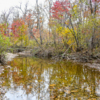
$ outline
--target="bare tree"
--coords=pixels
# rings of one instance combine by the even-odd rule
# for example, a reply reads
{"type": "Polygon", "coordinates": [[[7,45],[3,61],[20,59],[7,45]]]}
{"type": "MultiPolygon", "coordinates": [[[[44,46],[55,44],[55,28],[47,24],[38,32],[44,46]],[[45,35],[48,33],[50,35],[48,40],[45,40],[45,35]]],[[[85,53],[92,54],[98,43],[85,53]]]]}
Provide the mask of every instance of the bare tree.
{"type": "Polygon", "coordinates": [[[37,10],[37,29],[39,29],[40,39],[40,44],[42,45],[43,44],[42,39],[42,35],[40,25],[40,14],[39,7],[38,0],[36,0],[37,10]]]}
{"type": "Polygon", "coordinates": [[[19,4],[21,5],[14,7],[18,9],[22,12],[22,15],[25,22],[25,20],[27,15],[30,10],[28,7],[28,3],[29,4],[27,1],[23,10],[22,5],[22,3],[19,4]]]}

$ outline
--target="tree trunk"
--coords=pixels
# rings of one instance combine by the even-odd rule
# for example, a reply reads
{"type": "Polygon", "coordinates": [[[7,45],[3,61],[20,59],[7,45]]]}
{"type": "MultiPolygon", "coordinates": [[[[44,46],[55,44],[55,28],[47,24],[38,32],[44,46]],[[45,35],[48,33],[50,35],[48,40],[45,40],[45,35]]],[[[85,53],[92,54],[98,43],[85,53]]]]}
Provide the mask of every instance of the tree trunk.
{"type": "Polygon", "coordinates": [[[37,10],[37,29],[39,29],[40,39],[40,43],[42,46],[42,37],[40,25],[40,15],[38,3],[38,0],[36,0],[37,10]]]}

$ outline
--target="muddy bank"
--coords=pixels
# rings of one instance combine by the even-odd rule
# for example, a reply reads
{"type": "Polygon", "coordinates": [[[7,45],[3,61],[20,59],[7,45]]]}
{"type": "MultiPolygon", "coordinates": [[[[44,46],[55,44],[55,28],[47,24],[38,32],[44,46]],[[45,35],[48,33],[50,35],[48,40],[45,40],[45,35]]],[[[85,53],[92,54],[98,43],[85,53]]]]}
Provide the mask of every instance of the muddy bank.
{"type": "Polygon", "coordinates": [[[57,61],[64,60],[71,60],[73,62],[81,63],[82,65],[97,69],[100,71],[100,53],[95,54],[93,55],[90,53],[86,51],[85,52],[81,52],[69,53],[64,53],[61,51],[55,53],[53,49],[48,49],[50,50],[43,50],[45,51],[39,50],[38,51],[33,53],[32,55],[33,55],[40,58],[49,58],[57,61]]]}
{"type": "Polygon", "coordinates": [[[96,63],[100,63],[100,53],[94,54],[92,54],[86,51],[87,52],[78,52],[72,53],[64,52],[60,50],[56,52],[54,49],[51,49],[47,50],[39,50],[35,51],[35,50],[32,52],[30,51],[31,54],[30,55],[43,58],[48,58],[56,60],[60,60],[64,59],[69,60],[73,60],[75,62],[86,63],[90,63],[95,62],[96,63]]]}
{"type": "Polygon", "coordinates": [[[18,54],[8,53],[5,55],[5,60],[6,62],[11,61],[16,57],[18,56],[18,54]]]}
{"type": "Polygon", "coordinates": [[[19,55],[17,56],[29,57],[34,56],[31,54],[31,50],[26,50],[28,51],[25,51],[17,53],[19,55]]]}
{"type": "Polygon", "coordinates": [[[12,61],[13,59],[14,58],[18,56],[24,56],[29,57],[27,56],[32,56],[31,51],[30,49],[29,51],[25,51],[19,52],[19,51],[15,53],[11,53],[1,54],[0,57],[0,65],[6,65],[8,61],[12,61]]]}
{"type": "Polygon", "coordinates": [[[18,55],[19,54],[7,53],[5,54],[0,55],[0,64],[3,65],[7,64],[7,62],[13,60],[13,58],[17,57],[18,55]]]}
{"type": "Polygon", "coordinates": [[[72,62],[76,62],[81,64],[85,66],[88,66],[92,68],[98,69],[100,72],[100,53],[96,54],[93,55],[86,51],[87,52],[82,52],[68,53],[64,53],[61,51],[60,50],[56,52],[55,51],[53,48],[48,50],[45,50],[43,51],[38,48],[34,48],[34,50],[30,50],[17,53],[19,57],[20,56],[25,56],[23,57],[34,56],[40,58],[48,58],[56,61],[65,60],[71,60],[72,62]]]}
{"type": "Polygon", "coordinates": [[[4,57],[3,55],[1,60],[5,63],[3,64],[6,64],[6,62],[10,61],[14,58],[18,56],[28,57],[33,56],[41,58],[48,58],[56,61],[65,60],[72,60],[70,61],[75,62],[83,64],[85,66],[89,66],[89,67],[98,69],[100,72],[100,53],[93,55],[89,54],[91,53],[86,52],[82,52],[70,53],[65,53],[64,51],[64,53],[61,51],[57,52],[59,51],[56,52],[53,48],[48,50],[44,50],[44,51],[37,48],[34,48],[34,50],[32,49],[25,51],[14,54],[12,53],[7,53],[4,57]]]}
{"type": "Polygon", "coordinates": [[[59,58],[59,56],[63,53],[62,50],[57,50],[54,48],[50,48],[42,50],[38,48],[33,48],[35,49],[31,51],[32,55],[40,58],[50,58],[58,56],[56,57],[59,58]]]}
{"type": "Polygon", "coordinates": [[[100,64],[96,63],[85,63],[84,66],[87,66],[91,68],[96,69],[100,72],[100,64]]]}
{"type": "Polygon", "coordinates": [[[92,55],[88,53],[73,53],[71,54],[66,54],[68,55],[64,56],[64,59],[74,61],[72,62],[76,62],[88,67],[96,69],[99,71],[100,71],[100,53],[92,55]]]}

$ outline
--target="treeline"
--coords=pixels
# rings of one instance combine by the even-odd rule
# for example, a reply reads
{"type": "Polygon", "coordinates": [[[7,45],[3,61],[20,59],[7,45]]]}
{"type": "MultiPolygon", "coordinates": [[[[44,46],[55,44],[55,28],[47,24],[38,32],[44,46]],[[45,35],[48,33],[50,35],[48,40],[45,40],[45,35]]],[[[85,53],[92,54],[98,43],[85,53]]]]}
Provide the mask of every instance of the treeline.
{"type": "Polygon", "coordinates": [[[46,0],[43,5],[39,4],[37,0],[36,1],[36,6],[35,6],[31,8],[28,2],[24,5],[24,9],[22,6],[23,6],[20,2],[20,5],[12,8],[7,12],[7,11],[1,13],[0,18],[0,53],[3,53],[7,48],[12,47],[20,47],[33,48],[38,46],[41,50],[50,49],[55,50],[57,53],[60,49],[63,53],[66,49],[69,52],[75,52],[85,50],[89,50],[93,53],[94,48],[95,49],[99,49],[100,45],[100,0],[76,0],[72,1],[68,0],[46,0]]]}

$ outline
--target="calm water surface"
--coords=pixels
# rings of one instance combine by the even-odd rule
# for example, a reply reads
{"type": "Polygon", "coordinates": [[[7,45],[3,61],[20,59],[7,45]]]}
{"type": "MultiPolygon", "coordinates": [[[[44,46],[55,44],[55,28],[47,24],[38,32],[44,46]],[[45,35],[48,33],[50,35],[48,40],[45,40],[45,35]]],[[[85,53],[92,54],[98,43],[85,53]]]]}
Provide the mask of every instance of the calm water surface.
{"type": "Polygon", "coordinates": [[[5,66],[4,67],[3,73],[0,73],[0,100],[100,100],[100,72],[96,71],[98,70],[87,68],[89,67],[84,67],[78,64],[64,61],[55,63],[53,61],[40,59],[34,58],[16,58],[12,61],[7,63],[9,64],[5,66]]]}

